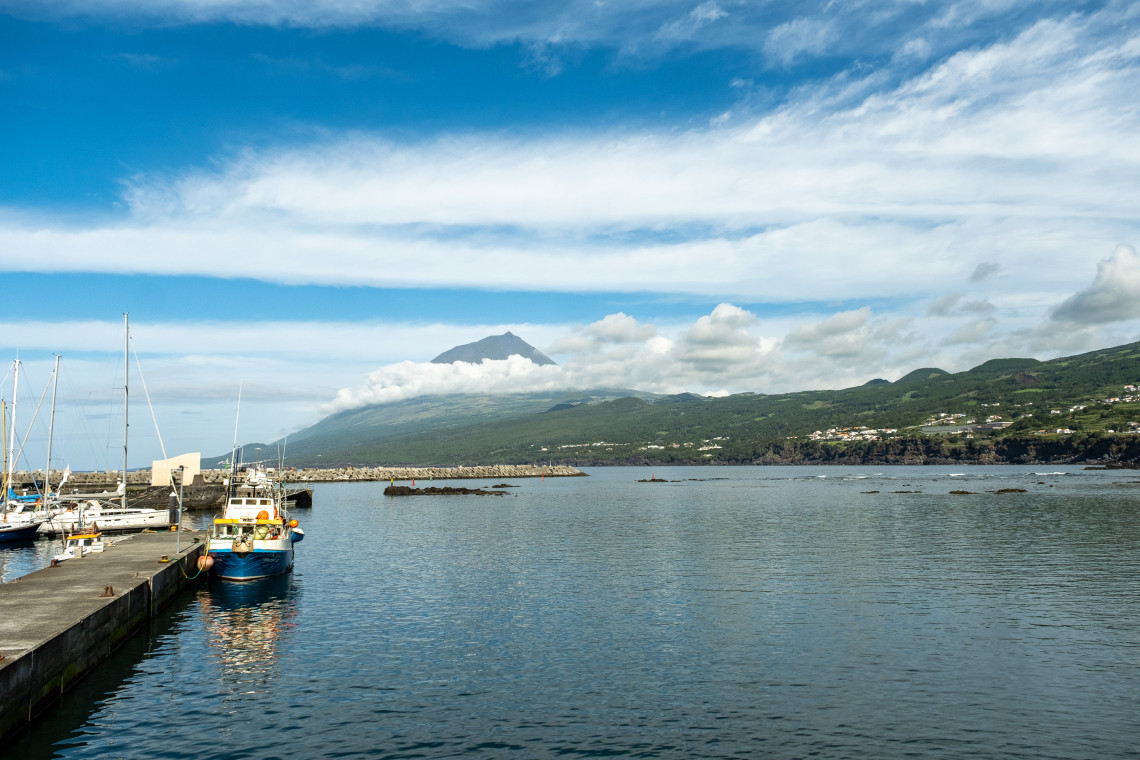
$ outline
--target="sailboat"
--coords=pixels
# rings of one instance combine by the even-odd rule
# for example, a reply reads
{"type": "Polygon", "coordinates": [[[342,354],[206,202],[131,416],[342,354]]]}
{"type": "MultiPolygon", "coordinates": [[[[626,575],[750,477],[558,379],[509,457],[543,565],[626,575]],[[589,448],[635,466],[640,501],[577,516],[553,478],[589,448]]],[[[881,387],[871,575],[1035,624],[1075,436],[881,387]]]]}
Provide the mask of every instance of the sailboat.
{"type": "MultiPolygon", "coordinates": [[[[20,359],[15,359],[13,367],[13,395],[11,428],[8,448],[5,454],[3,513],[0,519],[0,543],[6,543],[34,539],[42,526],[53,514],[43,509],[46,503],[44,495],[28,497],[17,495],[13,487],[13,471],[16,458],[15,444],[16,436],[16,414],[20,359]],[[34,508],[30,511],[25,510],[29,505],[34,508]]],[[[2,427],[8,421],[1,411],[0,416],[5,418],[0,425],[0,438],[3,438],[2,427]]],[[[58,378],[58,355],[54,375],[58,378]]],[[[49,432],[48,459],[50,464],[50,434],[49,432]]],[[[47,484],[48,477],[45,475],[45,491],[49,488],[47,484]]],[[[53,390],[53,416],[55,396],[53,390]]]]}
{"type": "Polygon", "coordinates": [[[127,507],[127,473],[129,378],[129,327],[128,314],[124,313],[124,397],[123,456],[120,482],[117,491],[120,500],[117,507],[95,495],[70,495],[67,499],[73,506],[40,527],[40,533],[61,534],[90,532],[86,521],[99,524],[104,531],[121,531],[151,528],[168,528],[171,524],[170,511],[166,509],[127,507]]]}

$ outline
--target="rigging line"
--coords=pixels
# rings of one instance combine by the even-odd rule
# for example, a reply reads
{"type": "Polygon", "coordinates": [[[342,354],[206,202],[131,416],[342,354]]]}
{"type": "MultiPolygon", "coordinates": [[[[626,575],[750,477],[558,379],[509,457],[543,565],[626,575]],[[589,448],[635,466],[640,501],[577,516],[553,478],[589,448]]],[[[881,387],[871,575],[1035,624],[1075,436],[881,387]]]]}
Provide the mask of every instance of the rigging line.
{"type": "MultiPolygon", "coordinates": [[[[137,370],[152,417],[161,451],[164,460],[168,460],[161,434],[158,427],[157,420],[141,368],[134,345],[133,339],[131,339],[131,351],[134,356],[137,370]]],[[[172,469],[167,468],[171,487],[175,486],[172,469]]]]}
{"type": "MultiPolygon", "coordinates": [[[[83,455],[90,456],[93,465],[92,470],[107,470],[105,452],[101,455],[98,448],[93,444],[96,439],[94,427],[90,424],[94,413],[87,405],[77,386],[73,383],[70,368],[65,365],[61,367],[60,378],[64,384],[64,397],[72,400],[65,407],[61,416],[68,420],[67,406],[72,406],[78,411],[70,420],[74,423],[70,427],[71,433],[68,437],[69,442],[72,446],[78,441],[85,443],[87,448],[83,455]]],[[[93,394],[89,389],[87,393],[89,402],[93,394]]]]}
{"type": "MultiPolygon", "coordinates": [[[[47,391],[50,386],[50,377],[49,382],[42,393],[32,418],[28,424],[28,428],[21,441],[19,449],[14,458],[14,464],[18,463],[23,456],[25,447],[39,413],[42,408],[43,402],[46,397],[47,391]]],[[[35,473],[30,464],[26,463],[29,468],[29,473],[35,473]]],[[[36,491],[42,495],[37,484],[36,491]]],[[[34,475],[31,480],[35,483],[34,475]]]]}

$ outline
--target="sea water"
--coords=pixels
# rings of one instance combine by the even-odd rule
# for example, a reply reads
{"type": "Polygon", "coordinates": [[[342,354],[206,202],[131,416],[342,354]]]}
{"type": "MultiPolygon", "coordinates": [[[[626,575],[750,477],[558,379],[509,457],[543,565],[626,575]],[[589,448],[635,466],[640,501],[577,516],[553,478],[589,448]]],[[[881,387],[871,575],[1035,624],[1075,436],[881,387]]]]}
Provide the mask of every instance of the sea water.
{"type": "Polygon", "coordinates": [[[507,496],[384,497],[384,483],[317,484],[312,509],[296,512],[308,536],[297,548],[295,573],[265,582],[203,584],[182,596],[165,614],[66,697],[58,709],[0,750],[0,756],[25,758],[468,758],[537,757],[781,758],[1135,758],[1140,738],[1140,473],[1088,471],[1075,467],[955,467],[590,468],[588,478],[514,480],[507,496]]]}

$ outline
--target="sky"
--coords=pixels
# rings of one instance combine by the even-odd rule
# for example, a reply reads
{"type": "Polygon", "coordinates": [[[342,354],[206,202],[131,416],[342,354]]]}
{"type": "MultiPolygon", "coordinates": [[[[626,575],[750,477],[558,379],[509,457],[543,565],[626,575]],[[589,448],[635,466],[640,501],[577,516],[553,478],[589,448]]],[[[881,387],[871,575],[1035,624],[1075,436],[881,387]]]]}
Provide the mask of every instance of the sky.
{"type": "Polygon", "coordinates": [[[130,466],[194,450],[218,456],[237,442],[274,442],[343,409],[428,394],[612,387],[719,394],[847,387],[929,366],[957,372],[999,357],[1053,358],[1140,340],[1140,5],[1133,2],[930,0],[839,1],[503,0],[0,0],[0,263],[7,292],[0,300],[0,356],[9,363],[0,396],[15,402],[21,468],[44,466],[54,357],[61,356],[51,466],[111,470],[122,465],[124,312],[130,321],[130,466]],[[519,360],[442,367],[429,360],[450,347],[511,330],[559,363],[547,368],[519,360]]]}

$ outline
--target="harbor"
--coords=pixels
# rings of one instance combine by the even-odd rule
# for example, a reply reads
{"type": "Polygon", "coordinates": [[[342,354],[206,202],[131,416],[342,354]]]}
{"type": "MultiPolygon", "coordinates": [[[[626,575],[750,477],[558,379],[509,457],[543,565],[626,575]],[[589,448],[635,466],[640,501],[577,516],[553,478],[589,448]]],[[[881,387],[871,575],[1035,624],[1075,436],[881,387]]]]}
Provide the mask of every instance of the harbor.
{"type": "MultiPolygon", "coordinates": [[[[313,488],[318,506],[301,516],[308,537],[297,549],[294,571],[258,581],[197,583],[65,696],[58,707],[5,741],[3,754],[23,760],[93,760],[190,755],[214,758],[352,758],[654,757],[671,760],[738,757],[1011,758],[1061,757],[1073,760],[1130,757],[1139,745],[1136,602],[1140,595],[1140,527],[1135,473],[1060,467],[968,467],[593,468],[588,477],[520,480],[500,497],[383,496],[387,483],[322,483],[313,488]]],[[[210,524],[213,514],[184,515],[195,529],[210,524]]]]}
{"type": "Polygon", "coordinates": [[[104,550],[41,569],[0,586],[0,741],[23,727],[52,708],[68,690],[157,615],[182,591],[198,578],[196,563],[204,548],[202,532],[183,530],[179,535],[172,531],[141,533],[120,537],[104,550]]]}

